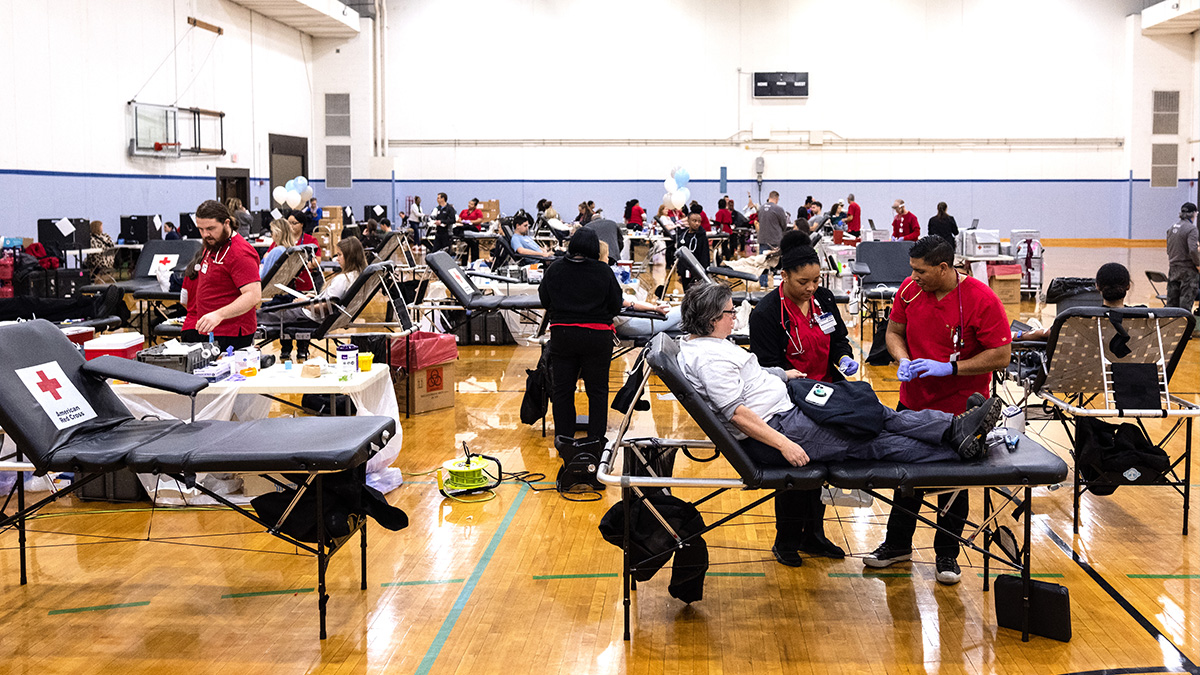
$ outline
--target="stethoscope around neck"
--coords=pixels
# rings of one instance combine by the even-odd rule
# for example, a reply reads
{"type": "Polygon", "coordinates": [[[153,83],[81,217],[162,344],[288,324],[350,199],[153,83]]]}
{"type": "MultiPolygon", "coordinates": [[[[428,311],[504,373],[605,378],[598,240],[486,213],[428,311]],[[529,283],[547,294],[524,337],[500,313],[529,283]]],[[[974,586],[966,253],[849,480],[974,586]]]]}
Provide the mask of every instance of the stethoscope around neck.
{"type": "MultiPolygon", "coordinates": [[[[788,338],[789,345],[794,351],[796,355],[803,355],[805,352],[802,342],[794,330],[785,303],[786,302],[793,302],[784,295],[782,289],[779,289],[780,303],[780,323],[788,338]]],[[[815,297],[810,297],[810,311],[808,317],[810,328],[816,324],[816,318],[819,307],[816,302],[815,297]]]]}
{"type": "MultiPolygon", "coordinates": [[[[962,277],[961,273],[955,270],[956,278],[956,282],[955,291],[958,308],[958,326],[957,331],[952,332],[952,348],[956,353],[962,349],[965,343],[964,315],[961,295],[962,277]]],[[[912,285],[917,287],[917,293],[910,298],[906,298],[901,295],[900,298],[906,304],[910,304],[923,292],[914,280],[912,285]]]]}

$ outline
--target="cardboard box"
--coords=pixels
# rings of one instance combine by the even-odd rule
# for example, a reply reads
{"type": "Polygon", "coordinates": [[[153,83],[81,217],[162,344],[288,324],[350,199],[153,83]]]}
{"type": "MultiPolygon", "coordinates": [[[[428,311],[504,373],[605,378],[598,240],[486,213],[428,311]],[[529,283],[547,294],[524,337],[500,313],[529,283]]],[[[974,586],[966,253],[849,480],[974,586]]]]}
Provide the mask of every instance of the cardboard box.
{"type": "Polygon", "coordinates": [[[989,279],[989,285],[999,298],[1002,303],[1006,305],[1015,304],[1019,306],[1020,300],[1021,274],[1003,274],[994,276],[989,279]]]}
{"type": "Polygon", "coordinates": [[[998,256],[1000,245],[999,230],[981,230],[977,229],[964,232],[961,239],[964,256],[998,256]]]}
{"type": "Polygon", "coordinates": [[[483,213],[485,221],[489,222],[494,220],[498,220],[500,216],[500,206],[498,200],[487,200],[479,203],[479,208],[483,213]]]}
{"type": "Polygon", "coordinates": [[[327,221],[335,221],[339,228],[343,223],[344,219],[343,208],[342,206],[324,206],[321,208],[323,217],[320,224],[323,224],[327,221]]]}
{"type": "Polygon", "coordinates": [[[394,385],[399,406],[409,414],[418,414],[435,410],[453,407],[455,382],[454,363],[450,362],[428,367],[407,375],[401,371],[393,369],[394,385]]]}

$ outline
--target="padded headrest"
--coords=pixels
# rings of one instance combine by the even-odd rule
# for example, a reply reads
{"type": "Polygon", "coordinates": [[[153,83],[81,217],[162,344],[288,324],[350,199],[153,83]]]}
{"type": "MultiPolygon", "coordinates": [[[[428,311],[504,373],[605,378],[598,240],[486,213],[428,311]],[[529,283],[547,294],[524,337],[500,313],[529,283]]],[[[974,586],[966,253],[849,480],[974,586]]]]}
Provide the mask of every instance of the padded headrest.
{"type": "Polygon", "coordinates": [[[15,441],[25,457],[39,467],[44,466],[54,448],[65,445],[76,432],[102,424],[133,417],[105,382],[82,374],[81,368],[85,362],[77,349],[58,327],[42,319],[0,327],[0,425],[15,441]],[[87,406],[75,406],[71,403],[76,398],[70,389],[78,392],[87,406]],[[67,420],[56,425],[51,416],[61,412],[67,420]],[[85,410],[68,410],[67,407],[90,407],[94,415],[85,414],[85,410]],[[60,368],[68,383],[59,382],[55,365],[60,368]],[[39,392],[36,397],[30,387],[39,392]],[[19,375],[21,369],[30,369],[19,375]]]}
{"type": "Polygon", "coordinates": [[[134,278],[149,277],[151,266],[156,258],[165,255],[178,255],[177,260],[173,270],[182,270],[204,243],[199,239],[179,239],[177,240],[151,240],[144,245],[138,259],[138,263],[135,272],[134,278]]]}
{"type": "Polygon", "coordinates": [[[717,449],[731,464],[748,487],[758,487],[762,481],[762,471],[752,460],[705,400],[699,394],[687,379],[678,363],[679,345],[676,339],[661,333],[653,338],[647,350],[647,361],[653,369],[704,432],[714,443],[717,449]]]}
{"type": "Polygon", "coordinates": [[[480,292],[462,269],[446,251],[438,251],[427,255],[426,261],[454,298],[462,305],[469,305],[471,297],[480,292]]]}
{"type": "Polygon", "coordinates": [[[358,276],[339,300],[339,304],[345,309],[345,313],[338,311],[332,312],[326,320],[326,326],[321,333],[344,328],[359,316],[381,286],[384,277],[388,275],[395,266],[391,260],[369,264],[358,276]]]}
{"type": "Polygon", "coordinates": [[[1195,317],[1187,310],[1180,308],[1136,308],[1074,307],[1057,314],[1047,344],[1047,368],[1034,382],[1034,389],[1044,388],[1061,393],[1093,393],[1104,391],[1100,357],[1102,353],[1112,363],[1157,363],[1161,357],[1165,362],[1168,383],[1182,356],[1195,326],[1195,317]],[[1128,335],[1128,341],[1120,341],[1130,352],[1120,357],[1112,351],[1113,340],[1122,330],[1128,335]]]}
{"type": "Polygon", "coordinates": [[[294,280],[304,266],[307,258],[315,254],[316,245],[311,244],[288,247],[283,254],[276,258],[271,267],[263,278],[262,287],[264,293],[274,293],[273,285],[277,284],[288,285],[294,280]]]}
{"type": "Polygon", "coordinates": [[[861,242],[855,250],[856,262],[868,265],[871,272],[861,280],[864,287],[868,284],[898,284],[911,275],[912,271],[909,262],[909,252],[915,242],[909,241],[899,241],[895,242],[861,242]]]}

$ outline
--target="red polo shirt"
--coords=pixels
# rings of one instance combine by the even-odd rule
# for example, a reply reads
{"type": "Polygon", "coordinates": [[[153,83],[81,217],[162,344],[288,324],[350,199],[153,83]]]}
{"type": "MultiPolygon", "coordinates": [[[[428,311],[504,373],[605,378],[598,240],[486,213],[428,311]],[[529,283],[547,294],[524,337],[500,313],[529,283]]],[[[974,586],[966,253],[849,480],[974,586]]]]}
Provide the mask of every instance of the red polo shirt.
{"type": "MultiPolygon", "coordinates": [[[[905,338],[911,359],[926,358],[946,363],[957,349],[959,363],[986,350],[1000,347],[1011,342],[1009,323],[1002,303],[989,287],[976,279],[963,276],[958,286],[939,301],[933,295],[923,292],[911,277],[902,284],[894,299],[890,320],[906,325],[905,338]],[[961,326],[961,337],[955,342],[961,326]]],[[[955,414],[965,412],[967,398],[975,391],[987,396],[991,378],[990,372],[977,375],[918,378],[900,385],[900,402],[914,410],[933,409],[955,414]]]]}
{"type": "Polygon", "coordinates": [[[188,309],[182,326],[182,330],[190,330],[195,329],[195,325],[200,315],[193,310],[196,306],[195,299],[197,291],[198,277],[193,279],[185,275],[181,286],[183,291],[187,292],[188,301],[186,305],[188,309]]]}
{"type": "Polygon", "coordinates": [[[631,216],[630,214],[629,224],[638,225],[644,225],[644,218],[645,210],[639,205],[634,205],[631,210],[631,216]]]}
{"type": "Polygon", "coordinates": [[[902,215],[897,215],[894,219],[892,224],[893,232],[893,237],[897,239],[915,241],[920,238],[920,226],[917,218],[911,211],[907,211],[902,215]]]}
{"type": "MultiPolygon", "coordinates": [[[[259,257],[255,249],[238,234],[234,233],[227,244],[216,252],[207,251],[202,259],[195,294],[195,314],[197,318],[228,305],[239,297],[241,288],[247,284],[259,282],[259,257]]],[[[234,337],[254,334],[257,326],[255,308],[251,307],[248,311],[239,316],[228,319],[217,327],[214,333],[220,336],[234,337]]],[[[189,296],[189,310],[194,301],[189,296]]]]}
{"type": "Polygon", "coordinates": [[[847,232],[858,235],[861,231],[862,220],[861,217],[861,208],[856,201],[848,204],[848,212],[850,217],[850,221],[847,225],[847,232]]]}
{"type": "Polygon", "coordinates": [[[726,209],[719,209],[716,213],[713,219],[714,222],[721,226],[720,231],[726,233],[732,233],[732,214],[730,210],[726,209]]]}

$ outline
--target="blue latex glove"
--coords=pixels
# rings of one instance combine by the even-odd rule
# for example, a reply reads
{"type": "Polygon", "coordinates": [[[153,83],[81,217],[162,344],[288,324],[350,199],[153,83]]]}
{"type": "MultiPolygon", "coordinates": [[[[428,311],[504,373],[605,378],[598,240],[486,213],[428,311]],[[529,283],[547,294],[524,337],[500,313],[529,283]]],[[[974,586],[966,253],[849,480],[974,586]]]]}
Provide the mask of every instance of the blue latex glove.
{"type": "Polygon", "coordinates": [[[902,359],[899,364],[897,371],[897,378],[903,382],[909,382],[914,376],[911,372],[911,359],[902,359]]]}
{"type": "Polygon", "coordinates": [[[935,377],[945,377],[953,374],[953,365],[950,363],[937,361],[930,359],[916,359],[909,365],[910,376],[923,378],[932,376],[935,377]]]}
{"type": "Polygon", "coordinates": [[[852,376],[859,371],[859,364],[848,356],[843,356],[839,361],[838,366],[845,376],[852,376]]]}

